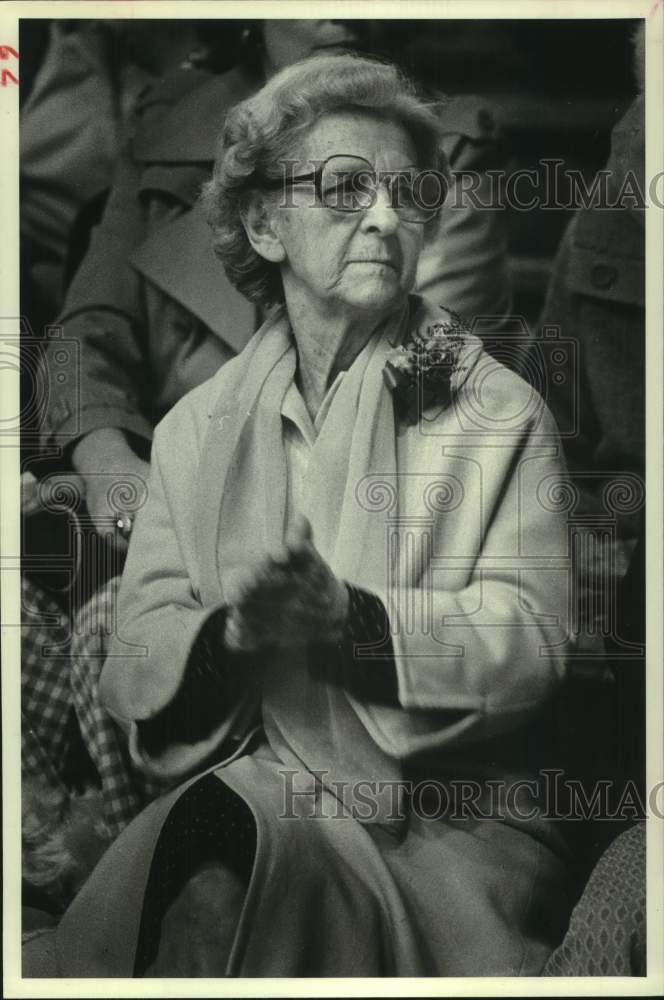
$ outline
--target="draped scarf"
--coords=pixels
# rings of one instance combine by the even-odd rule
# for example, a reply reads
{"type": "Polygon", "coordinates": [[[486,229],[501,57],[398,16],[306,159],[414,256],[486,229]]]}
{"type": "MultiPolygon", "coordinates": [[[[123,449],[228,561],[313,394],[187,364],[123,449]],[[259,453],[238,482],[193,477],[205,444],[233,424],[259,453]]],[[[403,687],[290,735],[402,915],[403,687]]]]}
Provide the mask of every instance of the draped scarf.
{"type": "MultiPolygon", "coordinates": [[[[207,486],[212,482],[220,502],[211,502],[209,488],[199,506],[198,543],[204,603],[233,602],[240,577],[250,562],[274,550],[284,538],[288,482],[281,411],[283,400],[296,375],[297,352],[287,313],[283,307],[269,318],[237,360],[233,392],[224,394],[213,412],[201,462],[207,486]]],[[[302,511],[312,524],[314,545],[339,579],[384,594],[389,573],[386,522],[367,502],[365,486],[369,475],[393,481],[396,470],[395,419],[391,394],[384,384],[383,369],[388,352],[402,340],[409,325],[409,311],[406,307],[375,332],[349,368],[335,394],[312,450],[305,481],[306,508],[302,511]]],[[[286,766],[306,777],[313,776],[349,807],[357,804],[358,781],[363,808],[354,810],[358,817],[384,823],[394,818],[401,764],[378,746],[360,720],[363,708],[338,680],[316,669],[314,647],[293,646],[270,653],[263,678],[262,701],[263,724],[272,749],[286,766]]]]}

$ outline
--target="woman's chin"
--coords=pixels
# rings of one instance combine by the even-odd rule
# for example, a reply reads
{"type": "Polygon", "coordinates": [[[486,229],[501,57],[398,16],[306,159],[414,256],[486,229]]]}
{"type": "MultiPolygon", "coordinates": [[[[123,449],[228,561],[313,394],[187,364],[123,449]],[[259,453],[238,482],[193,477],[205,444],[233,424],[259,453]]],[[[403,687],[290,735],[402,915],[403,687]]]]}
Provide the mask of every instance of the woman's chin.
{"type": "Polygon", "coordinates": [[[346,306],[362,311],[382,311],[396,308],[407,298],[408,292],[397,282],[380,282],[366,281],[359,287],[353,290],[352,294],[346,297],[346,306]]]}

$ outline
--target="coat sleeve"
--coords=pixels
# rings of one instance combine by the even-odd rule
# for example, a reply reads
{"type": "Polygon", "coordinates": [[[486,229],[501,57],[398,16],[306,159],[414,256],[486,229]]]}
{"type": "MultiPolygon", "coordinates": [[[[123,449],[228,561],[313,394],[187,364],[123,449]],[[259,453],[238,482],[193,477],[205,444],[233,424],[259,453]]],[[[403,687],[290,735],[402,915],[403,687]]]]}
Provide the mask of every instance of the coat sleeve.
{"type": "MultiPolygon", "coordinates": [[[[173,434],[167,442],[158,433],[153,446],[148,501],[136,522],[118,598],[117,630],[100,679],[100,699],[128,734],[134,762],[156,776],[167,778],[180,776],[203,763],[211,752],[247,732],[258,702],[257,664],[252,656],[223,652],[224,606],[203,607],[196,592],[191,567],[193,545],[186,502],[187,488],[196,472],[185,454],[178,475],[180,496],[167,486],[162,472],[161,447],[173,447],[173,434]]],[[[175,416],[184,420],[183,408],[178,406],[175,416]]],[[[182,434],[174,437],[182,443],[182,434]]]]}
{"type": "Polygon", "coordinates": [[[445,513],[438,518],[438,536],[432,539],[434,557],[420,587],[378,590],[390,622],[390,640],[396,667],[399,706],[393,708],[366,700],[352,699],[355,709],[377,743],[389,754],[404,758],[453,743],[482,740],[518,727],[547,701],[564,675],[566,658],[570,651],[569,612],[572,573],[566,509],[566,474],[555,426],[547,410],[537,425],[526,428],[517,443],[478,447],[472,461],[483,470],[482,487],[466,517],[483,522],[478,546],[446,559],[445,513]],[[460,560],[473,563],[464,586],[450,584],[460,560]]]}
{"type": "MultiPolygon", "coordinates": [[[[104,427],[120,428],[149,441],[152,435],[152,423],[144,409],[146,362],[144,354],[145,322],[140,277],[129,265],[130,254],[146,233],[144,212],[137,196],[137,167],[127,152],[123,157],[100,224],[94,229],[89,248],[71,284],[59,322],[65,340],[72,343],[65,379],[53,378],[45,429],[44,445],[71,443],[93,430],[104,427]]],[[[47,349],[49,370],[57,371],[62,342],[56,338],[47,349]]]]}
{"type": "MultiPolygon", "coordinates": [[[[134,114],[131,139],[119,159],[105,211],[80,266],[71,283],[59,323],[72,350],[64,352],[61,338],[52,341],[49,348],[50,395],[42,442],[45,450],[54,445],[68,445],[97,428],[116,428],[131,434],[145,451],[157,420],[178,400],[236,352],[215,337],[194,317],[181,289],[155,285],[153,277],[136,266],[136,253],[142,249],[150,253],[149,238],[189,213],[208,171],[202,162],[192,163],[172,122],[172,112],[188,107],[208,73],[183,69],[167,75],[143,94],[134,114]],[[200,350],[202,344],[211,344],[214,349],[200,350]],[[60,361],[66,352],[70,355],[67,364],[60,361]]],[[[191,255],[184,248],[174,254],[183,285],[198,287],[187,265],[191,255]]],[[[207,301],[206,286],[198,290],[199,298],[207,301]]]]}

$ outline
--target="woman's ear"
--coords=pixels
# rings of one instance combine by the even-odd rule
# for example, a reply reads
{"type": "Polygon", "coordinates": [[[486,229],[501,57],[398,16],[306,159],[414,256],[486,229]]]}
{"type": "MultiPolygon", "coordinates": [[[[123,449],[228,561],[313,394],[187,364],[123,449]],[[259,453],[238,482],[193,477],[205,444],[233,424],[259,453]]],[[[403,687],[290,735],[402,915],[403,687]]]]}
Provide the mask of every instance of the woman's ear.
{"type": "Polygon", "coordinates": [[[281,263],[286,258],[286,252],[277,233],[275,213],[276,209],[275,203],[259,193],[255,193],[243,209],[241,217],[248,238],[254,250],[265,259],[274,263],[281,263]]]}

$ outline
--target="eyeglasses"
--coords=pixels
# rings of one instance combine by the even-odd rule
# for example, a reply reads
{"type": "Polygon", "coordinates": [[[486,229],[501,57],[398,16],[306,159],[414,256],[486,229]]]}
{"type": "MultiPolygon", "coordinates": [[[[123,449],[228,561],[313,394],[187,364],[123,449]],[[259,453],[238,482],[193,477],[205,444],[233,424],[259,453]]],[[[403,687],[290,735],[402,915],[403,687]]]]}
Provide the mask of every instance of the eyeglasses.
{"type": "Polygon", "coordinates": [[[389,198],[390,206],[403,221],[425,224],[436,217],[447,195],[448,189],[446,177],[437,170],[419,170],[413,167],[391,171],[376,171],[371,163],[363,157],[346,154],[336,154],[323,161],[310,173],[294,176],[285,175],[280,179],[270,178],[263,181],[263,187],[274,189],[283,187],[284,191],[298,184],[313,184],[318,204],[337,212],[346,213],[356,213],[372,208],[376,201],[379,188],[384,188],[389,198]]]}

